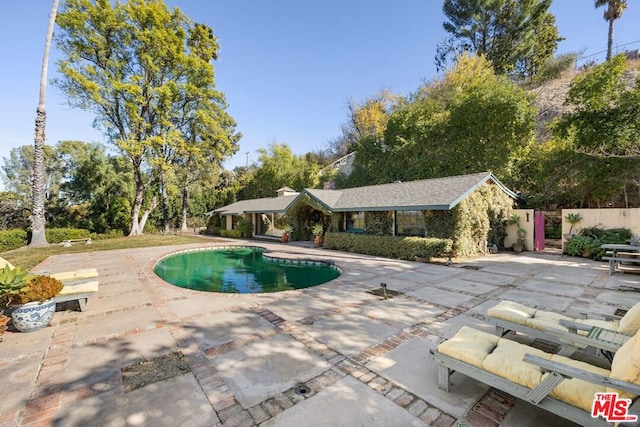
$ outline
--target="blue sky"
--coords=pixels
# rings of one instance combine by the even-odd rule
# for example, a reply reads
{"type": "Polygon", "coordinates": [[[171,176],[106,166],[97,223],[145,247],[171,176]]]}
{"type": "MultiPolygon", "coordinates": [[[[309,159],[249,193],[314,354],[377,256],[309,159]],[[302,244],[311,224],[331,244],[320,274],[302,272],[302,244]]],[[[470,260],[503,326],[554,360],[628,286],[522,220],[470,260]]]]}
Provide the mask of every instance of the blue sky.
{"type": "MultiPolygon", "coordinates": [[[[383,89],[405,95],[415,90],[421,82],[437,77],[433,59],[437,43],[445,36],[440,0],[406,0],[395,2],[372,0],[330,0],[319,2],[280,0],[169,0],[167,4],[178,7],[193,20],[212,26],[221,44],[220,59],[215,63],[217,87],[226,94],[230,113],[236,120],[243,135],[238,153],[224,164],[229,169],[258,159],[256,150],[275,141],[288,143],[296,154],[326,148],[329,141],[340,134],[340,125],[346,120],[348,99],[361,101],[383,89]]],[[[37,105],[41,62],[51,1],[42,0],[4,1],[0,6],[0,56],[4,65],[0,69],[0,158],[8,156],[12,147],[33,144],[35,111],[37,105]]],[[[608,27],[602,16],[603,10],[593,8],[593,1],[555,0],[551,10],[556,16],[560,34],[567,39],[560,44],[558,53],[581,50],[599,60],[604,59],[608,27]]],[[[85,112],[71,109],[58,89],[49,85],[47,93],[47,144],[54,144],[60,140],[105,141],[100,132],[92,128],[93,115],[85,112]]],[[[631,0],[622,18],[616,22],[614,39],[619,51],[640,48],[640,4],[631,0]]],[[[58,54],[53,46],[48,77],[55,78],[58,54]]]]}

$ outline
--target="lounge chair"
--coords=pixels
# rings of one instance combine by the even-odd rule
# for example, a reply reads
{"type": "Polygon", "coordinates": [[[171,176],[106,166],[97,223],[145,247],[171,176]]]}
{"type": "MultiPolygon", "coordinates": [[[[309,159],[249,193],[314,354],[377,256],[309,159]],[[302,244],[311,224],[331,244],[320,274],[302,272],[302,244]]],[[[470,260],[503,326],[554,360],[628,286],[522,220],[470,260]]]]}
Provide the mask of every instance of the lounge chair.
{"type": "Polygon", "coordinates": [[[623,317],[608,316],[612,319],[607,320],[580,318],[573,318],[552,312],[535,309],[512,301],[504,300],[487,311],[486,321],[496,326],[496,335],[503,336],[510,331],[515,331],[562,345],[559,355],[569,356],[579,348],[593,347],[608,352],[614,353],[625,342],[640,329],[640,303],[635,304],[623,317]]]}
{"type": "Polygon", "coordinates": [[[431,351],[432,357],[439,365],[438,387],[449,392],[451,374],[456,371],[583,426],[600,426],[611,425],[602,418],[593,418],[591,414],[597,393],[617,392],[620,398],[633,399],[628,414],[640,415],[640,367],[640,333],[635,334],[616,352],[610,371],[563,356],[547,353],[523,344],[464,326],[454,336],[431,351]]]}
{"type": "Polygon", "coordinates": [[[98,273],[96,269],[84,269],[74,271],[51,274],[51,276],[59,280],[63,283],[63,288],[56,297],[56,304],[71,301],[77,300],[80,311],[84,311],[89,297],[99,289],[99,282],[93,279],[97,277],[98,273]]]}
{"type": "MultiPolygon", "coordinates": [[[[50,275],[63,283],[63,288],[56,297],[56,304],[64,302],[77,300],[79,305],[80,311],[84,311],[89,297],[99,289],[99,282],[95,278],[99,276],[97,269],[93,268],[71,271],[52,274],[50,275]]],[[[15,268],[10,262],[0,257],[0,268],[4,268],[5,265],[9,265],[11,268],[15,268]]],[[[50,272],[44,271],[36,271],[32,274],[47,274],[50,272]]]]}

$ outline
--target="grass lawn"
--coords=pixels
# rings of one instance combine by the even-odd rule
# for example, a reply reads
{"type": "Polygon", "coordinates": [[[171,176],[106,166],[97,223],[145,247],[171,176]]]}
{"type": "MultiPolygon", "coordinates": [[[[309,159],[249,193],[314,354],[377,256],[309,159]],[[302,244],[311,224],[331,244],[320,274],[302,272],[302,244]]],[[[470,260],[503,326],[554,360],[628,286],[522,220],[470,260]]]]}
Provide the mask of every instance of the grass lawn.
{"type": "MultiPolygon", "coordinates": [[[[15,265],[29,270],[50,256],[54,255],[97,251],[145,247],[174,245],[205,242],[203,237],[188,235],[144,235],[142,236],[124,237],[120,238],[101,240],[95,240],[89,245],[82,243],[76,243],[69,247],[64,247],[59,244],[51,244],[47,247],[39,248],[30,248],[24,247],[14,250],[0,253],[0,256],[15,265]]],[[[211,239],[206,239],[207,242],[211,242],[211,239]]]]}

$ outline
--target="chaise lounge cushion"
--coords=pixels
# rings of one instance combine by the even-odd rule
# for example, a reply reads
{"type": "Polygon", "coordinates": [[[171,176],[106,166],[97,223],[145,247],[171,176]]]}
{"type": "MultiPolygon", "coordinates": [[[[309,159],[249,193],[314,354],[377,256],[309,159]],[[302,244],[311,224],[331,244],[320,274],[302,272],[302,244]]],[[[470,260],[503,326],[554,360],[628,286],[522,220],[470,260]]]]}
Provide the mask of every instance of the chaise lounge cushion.
{"type": "Polygon", "coordinates": [[[63,296],[76,294],[87,293],[93,293],[99,290],[99,281],[89,281],[91,282],[86,282],[74,285],[65,285],[58,294],[63,296]]]}
{"type": "Polygon", "coordinates": [[[97,269],[93,268],[89,269],[84,269],[59,273],[51,274],[51,278],[52,277],[63,282],[68,281],[72,281],[80,279],[96,277],[99,275],[97,269]]]}
{"type": "Polygon", "coordinates": [[[487,310],[489,316],[524,325],[530,319],[535,315],[536,309],[531,308],[513,301],[503,300],[498,304],[487,310]]]}
{"type": "MultiPolygon", "coordinates": [[[[635,335],[628,340],[616,353],[611,366],[611,377],[617,379],[637,384],[640,384],[640,330],[635,335]]],[[[622,397],[635,399],[635,395],[624,392],[619,392],[622,397]]],[[[606,391],[617,391],[608,387],[606,391]]]]}
{"type": "MultiPolygon", "coordinates": [[[[595,384],[580,379],[572,378],[565,378],[557,387],[552,390],[550,396],[558,399],[570,404],[581,408],[587,411],[591,411],[596,391],[602,393],[606,391],[606,386],[595,384]]],[[[610,376],[610,371],[581,361],[574,360],[564,356],[556,355],[552,355],[550,360],[604,376],[610,376]]]]}
{"type": "Polygon", "coordinates": [[[526,324],[528,326],[543,331],[549,329],[561,329],[567,331],[569,330],[560,324],[560,319],[567,320],[574,320],[573,318],[549,311],[537,310],[533,318],[529,319],[526,324]]]}
{"type": "MultiPolygon", "coordinates": [[[[611,371],[565,357],[548,353],[501,337],[496,341],[491,339],[494,335],[472,329],[465,326],[452,338],[438,346],[439,352],[482,369],[529,388],[533,390],[549,373],[544,373],[540,367],[522,360],[526,353],[602,375],[634,383],[640,385],[640,332],[621,347],[614,357],[611,371]],[[478,360],[493,344],[493,348],[489,350],[479,366],[477,364],[478,360]],[[481,346],[480,351],[476,346],[481,346]]],[[[620,396],[633,399],[635,396],[614,389],[575,378],[566,378],[549,394],[555,398],[588,411],[592,409],[594,393],[607,391],[618,392],[620,396]]]]}
{"type": "Polygon", "coordinates": [[[11,263],[3,258],[0,257],[0,268],[3,268],[8,265],[11,269],[16,268],[11,263]]]}
{"type": "Polygon", "coordinates": [[[640,301],[627,311],[627,312],[619,322],[619,326],[617,332],[624,333],[630,335],[634,335],[640,328],[640,301]]]}
{"type": "Polygon", "coordinates": [[[495,348],[500,338],[494,335],[485,333],[466,326],[463,326],[456,334],[455,336],[438,346],[438,351],[442,353],[469,364],[480,368],[484,360],[495,348]]]}
{"type": "Polygon", "coordinates": [[[482,368],[487,371],[498,375],[511,381],[529,388],[533,388],[540,383],[544,371],[538,366],[523,362],[522,359],[526,353],[530,353],[545,359],[549,360],[551,355],[535,348],[529,347],[508,339],[501,338],[498,342],[496,348],[486,357],[482,363],[482,368]]]}
{"type": "MultiPolygon", "coordinates": [[[[555,329],[568,332],[567,328],[561,325],[559,321],[563,319],[587,325],[611,330],[629,335],[634,335],[640,328],[640,302],[632,307],[619,322],[596,319],[576,319],[560,314],[548,311],[538,310],[512,301],[504,300],[499,303],[487,311],[488,316],[543,331],[550,329],[555,329]]],[[[579,334],[585,335],[586,331],[578,331],[579,334]]]]}

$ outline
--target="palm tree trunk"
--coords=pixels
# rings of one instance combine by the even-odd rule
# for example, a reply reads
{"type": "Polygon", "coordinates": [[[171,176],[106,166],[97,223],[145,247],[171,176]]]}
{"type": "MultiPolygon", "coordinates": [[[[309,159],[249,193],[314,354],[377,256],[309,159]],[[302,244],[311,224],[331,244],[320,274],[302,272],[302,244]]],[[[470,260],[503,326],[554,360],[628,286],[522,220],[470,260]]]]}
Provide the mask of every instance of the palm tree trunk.
{"type": "Polygon", "coordinates": [[[48,245],[45,232],[45,212],[44,201],[45,197],[44,184],[44,152],[46,117],[46,90],[49,55],[59,0],[53,0],[49,21],[42,64],[40,86],[39,101],[36,113],[35,127],[34,156],[34,169],[32,185],[32,204],[31,221],[32,235],[29,247],[39,247],[48,245]]]}
{"type": "Polygon", "coordinates": [[[614,19],[610,18],[609,21],[608,37],[607,54],[606,60],[608,61],[611,59],[612,55],[612,51],[614,32],[614,19]]]}

